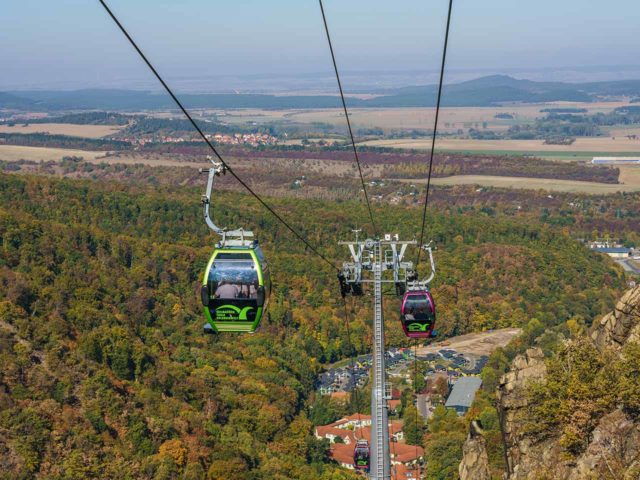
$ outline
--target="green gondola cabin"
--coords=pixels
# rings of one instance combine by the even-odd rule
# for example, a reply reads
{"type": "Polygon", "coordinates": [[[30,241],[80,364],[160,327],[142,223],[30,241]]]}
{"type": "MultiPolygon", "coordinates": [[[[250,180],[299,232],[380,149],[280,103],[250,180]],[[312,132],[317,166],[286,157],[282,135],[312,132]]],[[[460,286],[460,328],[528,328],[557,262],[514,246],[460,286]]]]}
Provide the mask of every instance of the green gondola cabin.
{"type": "Polygon", "coordinates": [[[206,268],[201,288],[201,298],[204,308],[204,313],[208,322],[204,329],[210,333],[229,332],[245,332],[252,333],[256,331],[267,309],[268,299],[271,287],[267,262],[256,241],[250,246],[224,246],[216,249],[213,253],[206,268]]]}

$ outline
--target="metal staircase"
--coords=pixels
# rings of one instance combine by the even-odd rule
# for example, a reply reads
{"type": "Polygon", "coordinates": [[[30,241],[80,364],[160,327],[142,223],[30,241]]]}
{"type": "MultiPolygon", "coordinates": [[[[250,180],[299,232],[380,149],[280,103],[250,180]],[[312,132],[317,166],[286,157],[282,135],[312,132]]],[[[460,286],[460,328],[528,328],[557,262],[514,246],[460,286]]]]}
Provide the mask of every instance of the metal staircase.
{"type": "Polygon", "coordinates": [[[374,383],[372,391],[372,457],[370,478],[377,480],[390,480],[389,436],[388,429],[388,416],[386,399],[385,376],[385,356],[384,325],[382,309],[382,252],[379,240],[373,247],[374,261],[373,265],[374,283],[374,383]]]}

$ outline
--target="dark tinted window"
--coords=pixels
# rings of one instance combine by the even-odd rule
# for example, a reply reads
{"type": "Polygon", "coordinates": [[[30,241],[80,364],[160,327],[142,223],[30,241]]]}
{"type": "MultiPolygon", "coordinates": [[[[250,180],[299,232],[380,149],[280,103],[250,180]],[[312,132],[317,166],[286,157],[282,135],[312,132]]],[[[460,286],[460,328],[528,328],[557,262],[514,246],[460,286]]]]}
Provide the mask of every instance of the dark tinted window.
{"type": "Polygon", "coordinates": [[[229,260],[246,260],[253,261],[251,255],[248,253],[229,253],[226,252],[222,253],[218,253],[216,257],[216,262],[220,260],[228,259],[229,260]]]}
{"type": "Polygon", "coordinates": [[[413,315],[415,319],[420,320],[425,320],[433,316],[432,307],[427,297],[423,296],[412,295],[407,298],[404,304],[403,314],[407,315],[408,314],[413,315]]]}
{"type": "Polygon", "coordinates": [[[237,258],[229,258],[229,256],[236,257],[243,254],[219,254],[216,258],[210,270],[208,279],[214,298],[256,298],[259,283],[258,278],[258,273],[251,257],[247,258],[246,254],[237,258]]]}

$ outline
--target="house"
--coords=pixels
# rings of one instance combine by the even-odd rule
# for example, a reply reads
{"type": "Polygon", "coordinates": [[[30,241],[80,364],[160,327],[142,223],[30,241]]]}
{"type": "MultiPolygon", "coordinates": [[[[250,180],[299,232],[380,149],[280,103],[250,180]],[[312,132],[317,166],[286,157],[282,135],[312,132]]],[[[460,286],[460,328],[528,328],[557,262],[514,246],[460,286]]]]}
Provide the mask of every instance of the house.
{"type": "Polygon", "coordinates": [[[371,416],[362,414],[355,414],[343,418],[330,424],[316,427],[315,432],[316,438],[320,439],[327,438],[331,443],[335,442],[336,437],[340,437],[345,444],[355,443],[356,438],[353,431],[357,431],[359,435],[365,436],[367,431],[371,425],[371,416]]]}
{"type": "Polygon", "coordinates": [[[340,424],[345,426],[339,428],[346,428],[353,427],[353,428],[360,427],[371,426],[372,422],[372,418],[370,415],[360,414],[356,413],[345,417],[337,422],[335,423],[344,422],[340,424]]]}
{"type": "Polygon", "coordinates": [[[333,444],[339,436],[346,445],[355,444],[355,438],[352,431],[348,429],[341,429],[333,424],[322,426],[316,427],[315,432],[316,438],[321,439],[327,439],[333,444]]]}
{"type": "Polygon", "coordinates": [[[464,415],[470,408],[474,400],[476,392],[482,386],[482,380],[476,376],[461,377],[454,385],[452,390],[445,404],[445,407],[455,410],[459,416],[464,415]]]}
{"type": "Polygon", "coordinates": [[[627,165],[640,164],[640,158],[636,157],[593,157],[592,164],[618,165],[627,165]]]}

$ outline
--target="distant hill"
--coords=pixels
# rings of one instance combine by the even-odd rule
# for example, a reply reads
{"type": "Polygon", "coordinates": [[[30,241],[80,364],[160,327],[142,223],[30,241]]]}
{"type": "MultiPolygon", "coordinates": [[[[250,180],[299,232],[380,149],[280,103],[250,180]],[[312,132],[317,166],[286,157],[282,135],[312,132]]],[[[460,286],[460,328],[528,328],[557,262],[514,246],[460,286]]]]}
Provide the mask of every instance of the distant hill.
{"type": "Polygon", "coordinates": [[[36,107],[36,103],[30,99],[8,93],[0,92],[0,108],[15,109],[30,109],[36,107]]]}
{"type": "MultiPolygon", "coordinates": [[[[517,79],[504,75],[492,75],[444,87],[443,106],[489,106],[508,103],[535,103],[559,101],[591,102],[605,97],[640,96],[640,80],[631,80],[575,84],[558,82],[541,82],[517,79]]],[[[19,109],[29,109],[35,106],[52,110],[79,109],[118,110],[149,110],[175,108],[167,94],[144,91],[87,89],[74,91],[22,91],[0,93],[0,108],[19,109]]],[[[338,97],[325,95],[300,95],[282,96],[259,94],[182,94],[181,99],[187,107],[215,108],[311,109],[316,108],[335,108],[340,106],[338,97]]],[[[370,99],[348,98],[348,106],[354,108],[409,107],[430,107],[436,105],[437,85],[425,85],[386,90],[384,95],[370,99]]]]}
{"type": "MultiPolygon", "coordinates": [[[[111,90],[87,89],[72,91],[31,91],[11,92],[38,102],[52,110],[75,109],[92,109],[126,111],[164,109],[175,108],[175,104],[167,94],[155,92],[127,90],[111,90]]],[[[272,108],[276,109],[297,108],[331,108],[340,106],[339,97],[329,96],[282,96],[251,94],[181,94],[180,98],[186,107],[213,108],[272,108]]],[[[4,106],[0,98],[0,108],[15,108],[8,106],[4,106]]]]}
{"type": "MultiPolygon", "coordinates": [[[[576,101],[587,102],[592,101],[593,97],[584,92],[579,84],[567,84],[556,82],[537,82],[526,80],[520,80],[504,75],[496,75],[483,77],[469,81],[445,86],[443,93],[443,106],[489,106],[502,103],[535,103],[555,101],[576,101]]],[[[373,99],[370,106],[434,106],[437,93],[437,85],[428,85],[402,88],[390,95],[373,99]]]]}

